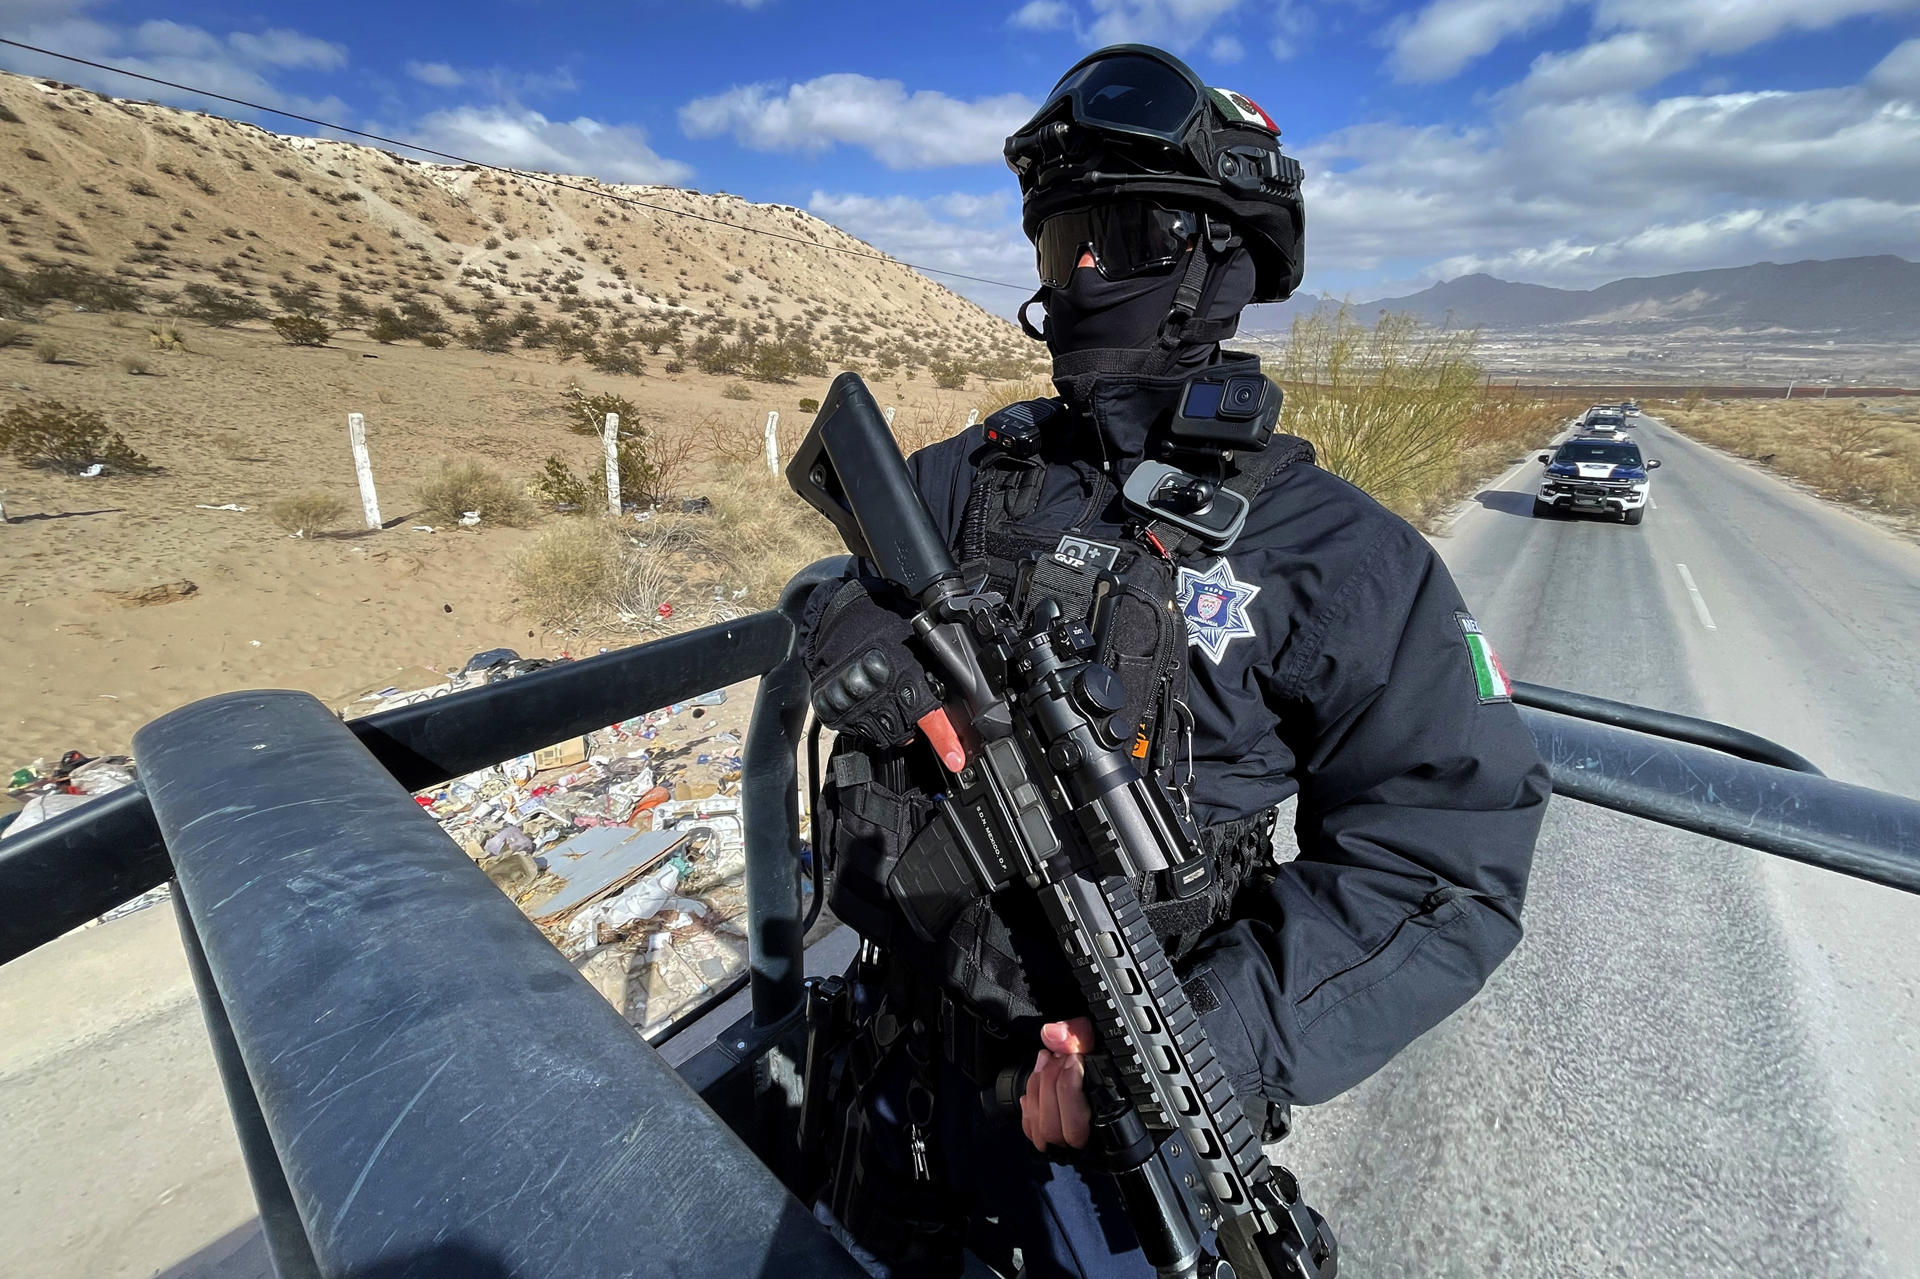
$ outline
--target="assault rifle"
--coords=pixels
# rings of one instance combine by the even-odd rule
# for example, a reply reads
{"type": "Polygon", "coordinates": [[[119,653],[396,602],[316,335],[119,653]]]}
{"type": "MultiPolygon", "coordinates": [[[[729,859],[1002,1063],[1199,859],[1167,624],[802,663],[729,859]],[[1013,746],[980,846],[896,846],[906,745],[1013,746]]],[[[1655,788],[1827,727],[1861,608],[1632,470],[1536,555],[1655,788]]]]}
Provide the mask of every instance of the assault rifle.
{"type": "MultiPolygon", "coordinates": [[[[1198,857],[1195,839],[1157,784],[1141,776],[1126,748],[1135,736],[1116,674],[1090,660],[1096,643],[1086,624],[1044,601],[1023,625],[1006,600],[963,580],[870,393],[857,374],[839,376],[786,474],[795,491],[833,522],[847,545],[919,606],[914,630],[945,685],[955,738],[935,744],[948,783],[934,823],[899,859],[889,885],[916,933],[937,936],[966,902],[1003,891],[1034,893],[1078,984],[1101,1047],[1087,1061],[1086,1089],[1093,1114],[1088,1154],[1114,1176],[1145,1255],[1162,1277],[1331,1279],[1337,1248],[1323,1220],[1303,1203],[1292,1174],[1268,1161],[1136,896],[1135,880],[1178,868],[1198,857]]],[[[999,1088],[1003,1102],[1017,1097],[1021,1081],[1004,1077],[999,1088]]]]}

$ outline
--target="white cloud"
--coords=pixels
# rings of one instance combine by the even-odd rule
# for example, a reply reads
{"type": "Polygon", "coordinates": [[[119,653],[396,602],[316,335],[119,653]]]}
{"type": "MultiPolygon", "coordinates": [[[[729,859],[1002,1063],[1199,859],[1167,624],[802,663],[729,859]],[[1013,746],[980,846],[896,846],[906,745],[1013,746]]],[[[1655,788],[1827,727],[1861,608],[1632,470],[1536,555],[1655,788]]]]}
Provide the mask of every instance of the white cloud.
{"type": "Polygon", "coordinates": [[[1223,34],[1213,39],[1208,46],[1208,55],[1216,61],[1226,63],[1237,63],[1244,55],[1244,47],[1239,39],[1231,35],[1223,34]]]}
{"type": "Polygon", "coordinates": [[[1022,285],[1023,292],[939,276],[933,278],[999,315],[1010,316],[1038,284],[1033,249],[1020,230],[1017,203],[1010,190],[984,195],[956,193],[919,200],[903,196],[880,197],[815,190],[809,202],[809,211],[895,256],[918,265],[1022,285]]]}
{"type": "Polygon", "coordinates": [[[1527,78],[1516,88],[1522,95],[1546,98],[1575,99],[1632,91],[1657,84],[1692,60],[1673,41],[1661,35],[1640,31],[1623,32],[1568,53],[1543,53],[1534,60],[1527,78]]]}
{"type": "Polygon", "coordinates": [[[676,184],[692,176],[689,166],[656,153],[648,144],[644,130],[636,126],[607,124],[586,116],[569,121],[550,120],[537,111],[503,106],[466,106],[432,113],[421,120],[412,132],[416,139],[437,149],[519,168],[588,175],[615,182],[642,184],[676,184]]]}
{"type": "Polygon", "coordinates": [[[1514,94],[1501,100],[1488,124],[1466,128],[1367,125],[1342,131],[1308,145],[1309,271],[1401,270],[1436,258],[1427,276],[1486,270],[1548,282],[1587,284],[1629,272],[1654,272],[1773,258],[1912,251],[1920,221],[1920,101],[1856,85],[1840,89],[1677,96],[1645,103],[1623,94],[1569,100],[1514,94]]]}
{"type": "Polygon", "coordinates": [[[272,29],[257,35],[245,32],[236,32],[228,35],[228,43],[242,56],[255,63],[277,67],[322,70],[336,70],[347,64],[347,50],[345,46],[284,29],[272,29]]]}
{"type": "MultiPolygon", "coordinates": [[[[7,14],[17,22],[8,33],[21,41],[120,66],[131,71],[309,115],[340,118],[348,108],[336,97],[311,98],[281,89],[269,75],[288,70],[336,70],[347,64],[345,47],[286,29],[218,35],[203,28],[165,20],[149,20],[129,27],[96,20],[88,15],[96,0],[30,0],[18,10],[10,6],[7,14]]],[[[0,48],[0,68],[79,84],[109,94],[202,110],[233,110],[210,103],[206,97],[9,48],[0,48]]]]}
{"type": "Polygon", "coordinates": [[[1435,0],[1416,14],[1401,19],[1388,28],[1393,70],[1402,80],[1435,81],[1451,78],[1470,62],[1488,52],[1510,36],[1528,31],[1557,18],[1570,0],[1435,0]]]}
{"type": "Polygon", "coordinates": [[[1061,0],[1029,0],[1007,18],[1009,25],[1019,29],[1040,31],[1060,29],[1070,24],[1072,16],[1069,6],[1061,0]]]}
{"type": "Polygon", "coordinates": [[[1905,97],[1911,100],[1920,100],[1920,38],[1906,40],[1889,53],[1868,75],[1867,82],[1872,89],[1888,95],[1905,97]]]}
{"type": "Polygon", "coordinates": [[[1086,33],[1086,41],[1097,46],[1118,43],[1144,43],[1182,53],[1198,45],[1218,20],[1237,8],[1242,0],[1090,0],[1094,18],[1086,33]]]}
{"type": "Polygon", "coordinates": [[[1573,52],[1544,54],[1535,64],[1545,82],[1528,90],[1552,96],[1577,92],[1592,69],[1611,64],[1628,68],[1620,88],[1629,90],[1650,85],[1706,56],[1737,53],[1793,31],[1821,31],[1854,17],[1920,10],[1920,0],[1432,0],[1423,9],[1388,26],[1386,33],[1393,72],[1403,80],[1429,82],[1449,79],[1511,37],[1538,29],[1577,5],[1590,8],[1594,42],[1573,52]]]}
{"type": "Polygon", "coordinates": [[[839,143],[863,147],[892,169],[909,169],[999,161],[1004,138],[1033,114],[1036,103],[1016,93],[967,102],[929,89],[909,93],[901,82],[848,73],[836,73],[788,86],[783,92],[777,84],[746,85],[687,103],[678,113],[683,131],[696,139],[730,133],[739,144],[754,150],[818,154],[839,143]]]}
{"type": "Polygon", "coordinates": [[[404,68],[410,77],[420,82],[436,88],[455,88],[465,84],[465,77],[459,70],[444,62],[422,62],[409,60],[404,68]]]}
{"type": "Polygon", "coordinates": [[[1784,261],[1865,255],[1920,241],[1920,206],[1883,201],[1845,199],[1797,203],[1772,209],[1740,209],[1690,221],[1654,224],[1601,243],[1556,239],[1539,247],[1453,257],[1433,264],[1432,275],[1442,279],[1481,271],[1510,278],[1547,279],[1591,284],[1623,277],[1743,265],[1762,260],[1784,261]]]}
{"type": "Polygon", "coordinates": [[[1728,54],[1750,48],[1792,30],[1821,31],[1850,18],[1877,13],[1910,12],[1919,7],[1914,0],[1596,0],[1595,25],[1600,30],[1646,30],[1668,32],[1684,47],[1697,53],[1728,54]]]}

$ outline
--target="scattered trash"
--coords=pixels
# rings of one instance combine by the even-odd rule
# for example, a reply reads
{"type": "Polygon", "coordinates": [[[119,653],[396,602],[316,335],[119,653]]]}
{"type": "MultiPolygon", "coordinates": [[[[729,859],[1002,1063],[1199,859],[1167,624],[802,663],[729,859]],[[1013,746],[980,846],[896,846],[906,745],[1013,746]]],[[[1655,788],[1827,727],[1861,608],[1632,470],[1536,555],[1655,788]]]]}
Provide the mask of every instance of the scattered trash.
{"type": "Polygon", "coordinates": [[[679,511],[683,514],[711,514],[715,507],[709,498],[703,496],[683,499],[679,503],[679,511]]]}
{"type": "Polygon", "coordinates": [[[692,705],[704,707],[724,705],[728,698],[727,692],[722,689],[701,694],[692,700],[692,705]]]}
{"type": "Polygon", "coordinates": [[[436,531],[433,526],[421,525],[412,526],[412,531],[427,533],[431,534],[436,531]]]}
{"type": "Polygon", "coordinates": [[[98,462],[89,465],[77,473],[79,477],[86,478],[90,478],[97,477],[103,473],[104,465],[98,462]]]}
{"type": "Polygon", "coordinates": [[[656,610],[656,615],[662,619],[669,619],[673,616],[674,608],[671,602],[663,601],[656,610]]]}
{"type": "Polygon", "coordinates": [[[227,503],[218,505],[206,504],[195,504],[196,509],[203,509],[245,513],[249,508],[238,504],[227,503]]]}
{"type": "Polygon", "coordinates": [[[462,674],[472,674],[486,671],[503,664],[520,661],[520,654],[513,649],[501,647],[478,653],[471,657],[462,669],[462,674]]]}
{"type": "Polygon", "coordinates": [[[458,522],[463,526],[470,527],[478,525],[481,520],[481,515],[479,511],[469,511],[463,513],[458,522]]]}

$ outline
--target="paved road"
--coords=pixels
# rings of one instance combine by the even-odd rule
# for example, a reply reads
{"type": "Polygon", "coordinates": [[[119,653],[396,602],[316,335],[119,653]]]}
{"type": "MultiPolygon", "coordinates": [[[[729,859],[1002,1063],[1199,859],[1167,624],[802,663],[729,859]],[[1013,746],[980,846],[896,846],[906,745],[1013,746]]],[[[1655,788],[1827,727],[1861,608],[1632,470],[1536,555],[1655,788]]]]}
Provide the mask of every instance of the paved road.
{"type": "MultiPolygon", "coordinates": [[[[1555,805],[1537,863],[1525,944],[1481,998],[1348,1097],[1303,1115],[1288,1158],[1341,1232],[1347,1276],[1920,1276],[1920,1213],[1912,1212],[1920,1136],[1920,901],[1566,802],[1555,805]]],[[[1515,676],[1726,720],[1787,742],[1844,779],[1920,796],[1920,551],[1643,419],[1641,441],[1663,463],[1644,525],[1529,518],[1532,466],[1485,493],[1439,545],[1515,676]]],[[[12,1275],[260,1275],[259,1241],[248,1233],[245,1187],[167,914],[159,910],[66,939],[0,973],[0,1247],[12,1275]],[[54,1010],[20,997],[59,972],[70,1000],[54,1010]]]]}
{"type": "MultiPolygon", "coordinates": [[[[1920,900],[1568,802],[1555,802],[1536,864],[1525,944],[1477,1001],[1351,1095],[1302,1116],[1291,1160],[1344,1239],[1343,1271],[1362,1276],[1920,1276],[1920,1155],[1920,900]]],[[[1657,459],[1654,508],[1638,528],[1594,519],[1532,519],[1530,495],[1540,468],[1529,464],[1485,492],[1438,545],[1514,676],[1727,721],[1786,742],[1841,778],[1920,797],[1920,550],[1644,418],[1635,434],[1657,459]]]]}

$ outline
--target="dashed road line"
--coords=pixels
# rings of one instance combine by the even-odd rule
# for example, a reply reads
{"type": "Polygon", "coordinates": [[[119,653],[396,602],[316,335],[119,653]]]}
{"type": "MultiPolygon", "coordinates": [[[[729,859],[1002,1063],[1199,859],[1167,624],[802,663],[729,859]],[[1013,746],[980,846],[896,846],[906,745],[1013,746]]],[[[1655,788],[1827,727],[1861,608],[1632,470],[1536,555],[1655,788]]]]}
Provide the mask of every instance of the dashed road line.
{"type": "Polygon", "coordinates": [[[1689,594],[1695,610],[1704,628],[1711,631],[1717,629],[1703,597],[1685,563],[1681,563],[1676,566],[1689,594]]]}

